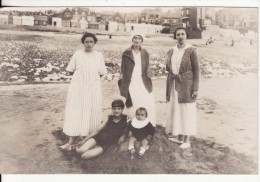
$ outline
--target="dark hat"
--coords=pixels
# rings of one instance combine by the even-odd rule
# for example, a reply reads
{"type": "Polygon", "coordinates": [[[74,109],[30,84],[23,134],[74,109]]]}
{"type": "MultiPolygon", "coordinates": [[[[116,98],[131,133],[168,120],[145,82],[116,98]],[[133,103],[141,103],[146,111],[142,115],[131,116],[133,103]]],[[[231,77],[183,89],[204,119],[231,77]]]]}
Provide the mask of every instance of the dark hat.
{"type": "Polygon", "coordinates": [[[113,101],[111,105],[113,109],[113,107],[121,107],[123,110],[125,106],[123,101],[121,99],[117,99],[113,101]]]}

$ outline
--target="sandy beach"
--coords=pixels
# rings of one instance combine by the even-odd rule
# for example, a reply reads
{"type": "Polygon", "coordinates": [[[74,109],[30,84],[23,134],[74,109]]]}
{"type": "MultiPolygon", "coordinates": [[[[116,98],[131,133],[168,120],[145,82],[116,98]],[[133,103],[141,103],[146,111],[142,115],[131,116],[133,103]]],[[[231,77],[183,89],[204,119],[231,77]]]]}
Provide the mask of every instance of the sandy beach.
{"type": "MultiPolygon", "coordinates": [[[[1,173],[82,173],[82,168],[72,161],[65,160],[62,152],[58,149],[58,145],[62,144],[62,140],[58,140],[52,135],[52,131],[56,131],[63,127],[64,110],[67,91],[69,84],[36,84],[32,85],[6,86],[0,87],[1,109],[0,107],[1,123],[2,127],[0,129],[2,136],[0,141],[1,145],[0,151],[1,173]]],[[[257,162],[258,150],[258,133],[257,110],[257,76],[253,74],[246,76],[242,76],[238,78],[222,79],[202,79],[198,101],[198,138],[202,138],[212,142],[223,144],[238,153],[244,154],[250,157],[253,161],[257,162]]],[[[158,120],[158,124],[163,126],[166,118],[165,87],[165,79],[156,79],[154,81],[157,112],[158,120]]],[[[102,89],[104,101],[103,103],[104,119],[110,112],[110,105],[112,98],[121,98],[119,95],[116,81],[108,82],[104,80],[102,89]]]]}

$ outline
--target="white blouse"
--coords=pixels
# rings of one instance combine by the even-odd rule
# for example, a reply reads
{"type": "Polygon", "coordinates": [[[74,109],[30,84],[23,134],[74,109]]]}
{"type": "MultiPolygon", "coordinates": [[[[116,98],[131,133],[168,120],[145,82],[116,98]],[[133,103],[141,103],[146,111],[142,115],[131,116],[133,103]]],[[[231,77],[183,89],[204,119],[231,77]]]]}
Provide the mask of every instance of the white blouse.
{"type": "Polygon", "coordinates": [[[132,78],[139,77],[141,77],[142,74],[141,69],[141,55],[140,51],[137,53],[136,53],[133,51],[132,51],[134,59],[135,64],[132,75],[132,78]]]}
{"type": "Polygon", "coordinates": [[[190,47],[192,46],[190,44],[186,44],[184,48],[180,49],[176,46],[178,45],[174,46],[173,51],[172,57],[171,58],[172,70],[174,74],[179,74],[179,70],[181,62],[185,49],[189,48],[190,47]]]}

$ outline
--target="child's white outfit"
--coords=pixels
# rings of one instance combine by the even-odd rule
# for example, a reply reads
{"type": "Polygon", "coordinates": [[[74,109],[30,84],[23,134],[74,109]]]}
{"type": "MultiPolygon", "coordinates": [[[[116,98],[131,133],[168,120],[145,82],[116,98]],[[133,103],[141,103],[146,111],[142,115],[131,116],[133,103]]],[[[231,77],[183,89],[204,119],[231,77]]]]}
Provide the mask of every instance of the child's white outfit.
{"type": "MultiPolygon", "coordinates": [[[[133,118],[129,125],[129,133],[131,130],[133,137],[135,137],[137,141],[141,141],[145,139],[150,140],[146,137],[150,136],[153,137],[155,130],[153,126],[150,122],[148,118],[146,120],[142,121],[140,121],[135,118],[133,118]]],[[[130,150],[134,149],[134,142],[129,142],[129,150],[132,151],[130,150]]],[[[148,148],[141,147],[139,153],[144,154],[144,153],[148,148]]]]}

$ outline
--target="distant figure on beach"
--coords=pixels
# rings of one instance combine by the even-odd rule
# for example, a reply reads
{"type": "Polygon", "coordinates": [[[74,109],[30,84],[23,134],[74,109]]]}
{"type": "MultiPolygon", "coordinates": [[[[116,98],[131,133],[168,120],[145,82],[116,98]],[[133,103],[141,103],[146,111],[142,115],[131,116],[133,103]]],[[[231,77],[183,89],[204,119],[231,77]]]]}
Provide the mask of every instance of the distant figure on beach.
{"type": "Polygon", "coordinates": [[[231,46],[234,46],[235,42],[232,38],[231,42],[231,46]]]}
{"type": "Polygon", "coordinates": [[[129,126],[129,144],[128,149],[131,155],[132,155],[131,158],[136,152],[134,144],[136,140],[137,141],[141,142],[141,146],[139,151],[138,154],[139,157],[142,157],[146,151],[149,147],[149,145],[151,142],[153,138],[155,130],[153,126],[150,122],[148,118],[147,119],[148,114],[146,109],[142,107],[141,107],[136,110],[136,117],[131,120],[129,126]]]}
{"type": "Polygon", "coordinates": [[[118,144],[122,143],[124,141],[127,128],[127,116],[123,114],[122,113],[124,109],[124,103],[122,100],[118,99],[119,100],[114,100],[111,105],[112,109],[112,115],[109,115],[108,120],[104,122],[87,136],[87,137],[77,144],[76,148],[76,152],[80,154],[82,159],[90,159],[98,156],[104,152],[113,144],[118,142],[118,144]]]}
{"type": "Polygon", "coordinates": [[[101,86],[100,77],[107,73],[102,53],[95,50],[94,49],[97,39],[95,35],[91,33],[86,33],[82,36],[81,41],[84,46],[85,47],[75,52],[70,61],[66,69],[69,72],[74,73],[69,87],[67,98],[65,116],[65,121],[63,129],[64,133],[69,136],[69,142],[64,145],[60,146],[63,150],[70,150],[77,136],[87,136],[89,132],[96,128],[100,123],[102,116],[102,109],[101,86]]]}
{"type": "Polygon", "coordinates": [[[110,33],[109,38],[110,39],[112,39],[112,35],[110,33]]]}
{"type": "Polygon", "coordinates": [[[214,43],[213,39],[212,38],[211,36],[207,41],[206,44],[207,45],[214,43]]]}
{"type": "Polygon", "coordinates": [[[185,28],[177,28],[174,33],[174,39],[177,39],[178,43],[173,48],[168,51],[167,55],[168,57],[166,66],[166,70],[169,72],[167,78],[166,94],[166,98],[168,110],[168,118],[166,122],[166,132],[169,139],[174,142],[182,144],[179,147],[184,149],[190,147],[190,143],[189,139],[190,135],[195,135],[197,132],[197,118],[196,99],[198,94],[199,84],[199,62],[197,54],[195,48],[186,42],[188,35],[185,28]],[[178,135],[178,138],[174,137],[178,135]]]}
{"type": "Polygon", "coordinates": [[[128,109],[128,115],[131,119],[134,118],[136,109],[140,107],[143,107],[147,109],[149,114],[148,118],[154,127],[156,126],[156,118],[155,101],[153,93],[153,88],[152,81],[148,74],[149,66],[149,55],[146,49],[142,48],[141,45],[145,38],[144,34],[141,32],[132,32],[131,35],[132,46],[125,50],[122,55],[121,72],[122,78],[119,82],[119,87],[121,96],[125,97],[126,101],[126,106],[128,109]]]}

